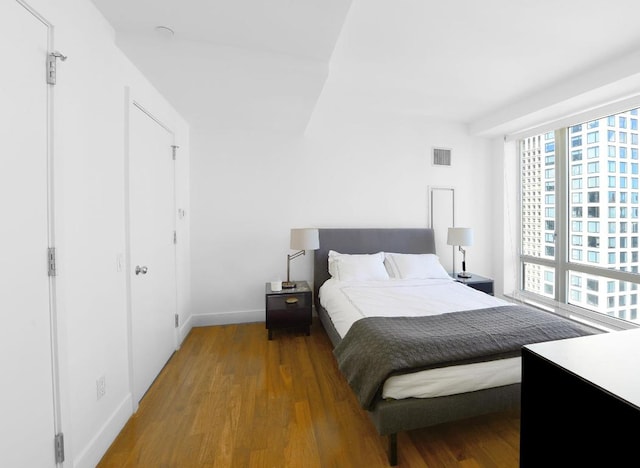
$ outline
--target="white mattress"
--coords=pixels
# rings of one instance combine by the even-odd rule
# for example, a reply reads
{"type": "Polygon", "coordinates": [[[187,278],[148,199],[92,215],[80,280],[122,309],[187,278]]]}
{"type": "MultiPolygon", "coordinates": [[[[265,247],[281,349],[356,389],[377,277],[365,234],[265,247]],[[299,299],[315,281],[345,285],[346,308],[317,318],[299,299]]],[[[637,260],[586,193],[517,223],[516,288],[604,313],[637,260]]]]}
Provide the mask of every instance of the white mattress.
{"type": "MultiPolygon", "coordinates": [[[[342,282],[331,278],[322,285],[319,291],[320,304],[327,310],[339,335],[343,338],[354,322],[364,317],[381,316],[422,316],[467,310],[471,310],[511,304],[505,301],[478,291],[450,279],[408,280],[395,279],[380,281],[342,282]]],[[[423,371],[391,377],[384,383],[382,398],[400,399],[409,397],[426,398],[449,395],[516,383],[521,380],[521,368],[520,357],[489,362],[469,364],[423,371]]]]}

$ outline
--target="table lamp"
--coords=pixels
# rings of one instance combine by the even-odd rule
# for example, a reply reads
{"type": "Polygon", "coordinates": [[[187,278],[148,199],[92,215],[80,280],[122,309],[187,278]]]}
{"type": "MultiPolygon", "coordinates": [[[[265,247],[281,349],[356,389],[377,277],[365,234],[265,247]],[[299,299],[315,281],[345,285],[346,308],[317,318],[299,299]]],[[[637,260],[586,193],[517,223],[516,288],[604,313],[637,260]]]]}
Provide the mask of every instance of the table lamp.
{"type": "Polygon", "coordinates": [[[461,247],[465,246],[469,246],[473,245],[473,230],[470,228],[457,228],[453,227],[448,229],[447,240],[447,245],[458,246],[463,255],[462,266],[462,271],[456,275],[461,278],[470,278],[472,275],[466,272],[466,251],[461,247]]]}
{"type": "Polygon", "coordinates": [[[298,250],[296,253],[287,255],[287,279],[282,284],[282,288],[294,288],[297,283],[290,281],[290,261],[306,253],[306,250],[315,250],[319,248],[319,235],[317,229],[305,228],[301,229],[291,229],[290,236],[290,248],[293,250],[298,250]]]}

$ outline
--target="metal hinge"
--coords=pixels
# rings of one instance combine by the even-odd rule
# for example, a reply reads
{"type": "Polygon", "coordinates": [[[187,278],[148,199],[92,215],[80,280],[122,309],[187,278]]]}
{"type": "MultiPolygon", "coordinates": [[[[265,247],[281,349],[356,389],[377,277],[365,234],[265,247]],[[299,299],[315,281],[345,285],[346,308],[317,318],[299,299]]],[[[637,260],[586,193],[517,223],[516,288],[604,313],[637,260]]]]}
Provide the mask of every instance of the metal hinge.
{"type": "Polygon", "coordinates": [[[176,244],[177,244],[177,231],[174,230],[173,237],[173,243],[176,244]]]}
{"type": "Polygon", "coordinates": [[[175,314],[175,328],[178,328],[179,326],[179,315],[177,314],[175,314]]]}
{"type": "Polygon", "coordinates": [[[57,59],[59,58],[63,61],[67,60],[67,56],[65,56],[57,51],[55,51],[48,54],[47,59],[47,83],[53,85],[57,84],[56,83],[57,59]]]}
{"type": "Polygon", "coordinates": [[[64,448],[64,438],[63,433],[56,434],[54,439],[55,451],[55,463],[63,463],[65,459],[64,448]]]}
{"type": "Polygon", "coordinates": [[[174,161],[176,160],[177,150],[180,147],[176,145],[172,145],[172,158],[174,161]]]}
{"type": "Polygon", "coordinates": [[[48,276],[56,276],[56,262],[55,249],[54,247],[50,247],[49,249],[48,247],[48,276]]]}

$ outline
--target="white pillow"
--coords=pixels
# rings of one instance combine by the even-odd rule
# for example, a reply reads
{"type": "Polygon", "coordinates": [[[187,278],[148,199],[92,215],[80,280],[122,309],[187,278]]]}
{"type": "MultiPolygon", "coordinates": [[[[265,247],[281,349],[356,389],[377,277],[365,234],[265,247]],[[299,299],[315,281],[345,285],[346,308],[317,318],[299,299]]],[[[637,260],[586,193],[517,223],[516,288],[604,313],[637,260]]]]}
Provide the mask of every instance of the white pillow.
{"type": "Polygon", "coordinates": [[[385,253],[385,265],[391,277],[399,279],[450,279],[450,277],[442,265],[440,264],[439,259],[436,254],[411,254],[385,253]]]}
{"type": "Polygon", "coordinates": [[[389,280],[389,275],[384,265],[384,253],[380,252],[375,254],[343,254],[330,250],[328,256],[328,267],[330,275],[334,278],[341,281],[389,280]]]}

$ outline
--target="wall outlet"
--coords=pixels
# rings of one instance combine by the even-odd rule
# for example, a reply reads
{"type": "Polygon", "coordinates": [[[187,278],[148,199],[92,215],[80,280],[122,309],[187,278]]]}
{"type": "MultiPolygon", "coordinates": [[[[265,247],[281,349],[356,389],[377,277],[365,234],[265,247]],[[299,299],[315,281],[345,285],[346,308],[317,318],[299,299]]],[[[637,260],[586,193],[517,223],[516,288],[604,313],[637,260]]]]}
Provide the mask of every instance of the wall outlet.
{"type": "Polygon", "coordinates": [[[97,400],[100,400],[106,393],[106,385],[105,376],[100,376],[96,381],[96,388],[97,400]]]}

